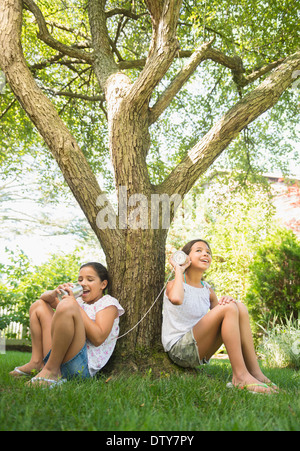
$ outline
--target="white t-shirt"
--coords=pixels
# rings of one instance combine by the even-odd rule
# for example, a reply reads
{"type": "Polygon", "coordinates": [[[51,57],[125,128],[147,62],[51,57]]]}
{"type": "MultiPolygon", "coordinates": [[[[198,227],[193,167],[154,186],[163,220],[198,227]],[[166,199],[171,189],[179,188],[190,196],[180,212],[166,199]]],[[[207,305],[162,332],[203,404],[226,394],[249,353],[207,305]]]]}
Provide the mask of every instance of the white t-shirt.
{"type": "Polygon", "coordinates": [[[119,316],[114,321],[112,329],[108,337],[100,346],[96,347],[88,340],[87,341],[88,363],[89,371],[92,377],[102,368],[104,367],[110,358],[114,350],[119,333],[119,317],[125,313],[125,311],[119,303],[118,300],[109,295],[105,295],[93,304],[84,303],[84,302],[80,296],[77,301],[80,306],[94,322],[98,312],[112,305],[117,307],[119,316]]]}
{"type": "Polygon", "coordinates": [[[210,308],[210,285],[204,281],[203,284],[203,288],[197,288],[184,283],[184,299],[182,305],[175,305],[169,300],[165,291],[163,303],[162,343],[166,352],[170,351],[173,345],[196,325],[202,317],[206,315],[210,308]]]}

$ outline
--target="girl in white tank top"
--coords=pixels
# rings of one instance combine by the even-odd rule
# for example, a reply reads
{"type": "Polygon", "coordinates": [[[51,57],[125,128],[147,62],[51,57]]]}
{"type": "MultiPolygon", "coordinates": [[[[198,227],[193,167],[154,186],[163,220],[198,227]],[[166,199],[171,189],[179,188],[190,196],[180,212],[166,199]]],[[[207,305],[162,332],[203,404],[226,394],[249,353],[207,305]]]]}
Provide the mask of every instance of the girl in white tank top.
{"type": "Polygon", "coordinates": [[[212,255],[210,247],[206,241],[200,239],[191,241],[182,249],[188,256],[187,260],[183,265],[179,265],[171,258],[170,262],[175,269],[175,279],[168,283],[164,294],[163,309],[162,342],[165,350],[173,361],[182,367],[194,367],[207,362],[224,342],[232,366],[233,376],[230,387],[244,388],[252,392],[267,393],[275,392],[279,389],[262,373],[256,357],[248,313],[246,306],[234,300],[231,295],[222,296],[219,300],[208,283],[202,281],[203,274],[210,267],[212,260],[212,255]]]}

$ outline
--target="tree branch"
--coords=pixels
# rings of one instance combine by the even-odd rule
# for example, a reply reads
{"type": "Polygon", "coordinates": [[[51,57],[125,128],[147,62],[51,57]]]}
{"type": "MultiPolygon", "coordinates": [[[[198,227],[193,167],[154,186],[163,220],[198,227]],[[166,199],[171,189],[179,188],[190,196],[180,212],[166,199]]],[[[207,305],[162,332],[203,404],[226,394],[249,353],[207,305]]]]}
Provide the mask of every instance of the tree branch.
{"type": "Polygon", "coordinates": [[[130,60],[125,60],[117,62],[117,67],[118,65],[119,70],[124,70],[138,68],[142,68],[145,66],[146,62],[146,58],[140,58],[142,59],[130,60]]]}
{"type": "MultiPolygon", "coordinates": [[[[104,194],[101,190],[97,181],[89,165],[78,144],[61,119],[50,101],[37,85],[26,63],[21,46],[22,6],[22,0],[2,0],[0,4],[0,65],[6,76],[12,90],[29,117],[44,139],[60,168],[66,181],[78,202],[90,224],[105,250],[108,237],[112,237],[122,239],[120,231],[107,229],[103,230],[98,228],[96,224],[96,218],[99,211],[97,207],[97,200],[99,196],[104,194]]],[[[109,204],[107,208],[113,210],[109,204]]]]}
{"type": "MultiPolygon", "coordinates": [[[[41,61],[38,63],[37,63],[30,65],[30,70],[34,73],[38,70],[43,69],[56,63],[61,60],[64,56],[62,53],[58,53],[58,54],[50,58],[43,61],[41,61]]],[[[84,63],[86,64],[85,61],[84,63]]]]}
{"type": "MultiPolygon", "coordinates": [[[[5,116],[15,103],[16,101],[16,99],[14,99],[6,108],[0,115],[0,120],[2,120],[4,116],[5,116]]],[[[1,186],[0,188],[1,190],[1,186]]]]}
{"type": "Polygon", "coordinates": [[[185,65],[158,100],[155,105],[151,109],[150,116],[149,120],[152,125],[170,104],[173,99],[195,71],[201,62],[206,59],[206,54],[215,39],[214,37],[210,42],[203,44],[199,50],[195,51],[189,61],[185,65]]]}
{"type": "Polygon", "coordinates": [[[22,0],[25,6],[35,17],[39,28],[38,37],[41,40],[49,46],[54,49],[65,55],[71,56],[71,57],[83,60],[90,64],[92,64],[94,60],[94,55],[83,50],[64,44],[52,37],[48,30],[46,22],[44,17],[39,7],[35,4],[33,0],[22,0]]]}
{"type": "Polygon", "coordinates": [[[161,16],[162,16],[163,8],[165,1],[163,0],[145,0],[145,3],[150,14],[152,23],[153,24],[153,28],[157,28],[158,27],[161,16]]]}
{"type": "Polygon", "coordinates": [[[47,88],[46,91],[50,93],[51,95],[58,96],[73,98],[89,101],[94,102],[103,102],[105,99],[103,95],[101,96],[90,96],[82,94],[76,93],[70,92],[72,91],[58,91],[52,90],[47,88]]]}
{"type": "Polygon", "coordinates": [[[300,51],[287,58],[255,89],[241,100],[224,115],[200,141],[200,142],[189,151],[188,154],[163,183],[157,187],[159,192],[171,194],[178,193],[183,196],[189,191],[200,175],[204,173],[222,152],[237,136],[248,124],[252,122],[262,114],[276,104],[282,94],[295,80],[292,75],[300,69],[300,51]]]}
{"type": "Polygon", "coordinates": [[[80,32],[77,30],[66,25],[61,24],[53,21],[46,21],[46,25],[50,25],[52,27],[63,30],[77,37],[79,36],[85,39],[85,44],[89,46],[87,47],[91,47],[91,43],[89,37],[84,33],[80,32]]]}
{"type": "Polygon", "coordinates": [[[245,76],[245,69],[243,65],[243,62],[240,57],[236,56],[232,57],[226,55],[220,51],[215,49],[210,48],[207,54],[207,59],[211,59],[211,60],[228,68],[232,71],[233,75],[233,79],[236,84],[240,87],[244,87],[248,85],[269,72],[280,65],[284,60],[284,58],[278,60],[253,71],[249,75],[245,76]]]}
{"type": "Polygon", "coordinates": [[[107,89],[106,85],[110,76],[118,72],[119,69],[114,60],[109,34],[107,30],[105,8],[106,0],[89,0],[88,5],[88,9],[90,25],[92,37],[92,41],[95,54],[94,69],[100,85],[105,93],[107,89]]]}
{"type": "Polygon", "coordinates": [[[123,8],[115,8],[111,10],[106,12],[105,14],[107,18],[114,17],[112,16],[118,15],[122,15],[126,17],[130,18],[134,20],[138,20],[141,17],[145,15],[145,13],[140,14],[136,14],[133,12],[127,9],[123,8]]]}
{"type": "MultiPolygon", "coordinates": [[[[238,56],[232,57],[226,55],[217,49],[213,49],[210,47],[205,56],[204,60],[209,59],[232,70],[235,82],[242,87],[249,85],[251,83],[280,65],[284,60],[284,58],[268,64],[260,68],[252,70],[248,75],[244,75],[246,71],[241,60],[238,56]]],[[[123,70],[135,68],[143,68],[146,63],[146,58],[140,58],[142,59],[121,61],[117,63],[120,70],[123,70]]],[[[190,58],[196,53],[189,50],[181,50],[175,56],[175,58],[190,58]]]]}
{"type": "Polygon", "coordinates": [[[248,75],[244,77],[240,80],[240,86],[242,87],[246,86],[272,70],[280,65],[280,64],[286,59],[282,58],[278,60],[253,71],[248,75]]]}
{"type": "Polygon", "coordinates": [[[139,110],[150,97],[155,87],[163,77],[169,68],[175,56],[179,49],[179,43],[176,34],[176,32],[182,0],[146,0],[146,4],[149,10],[151,17],[153,30],[151,43],[147,60],[144,68],[131,90],[128,100],[134,103],[139,110]]]}

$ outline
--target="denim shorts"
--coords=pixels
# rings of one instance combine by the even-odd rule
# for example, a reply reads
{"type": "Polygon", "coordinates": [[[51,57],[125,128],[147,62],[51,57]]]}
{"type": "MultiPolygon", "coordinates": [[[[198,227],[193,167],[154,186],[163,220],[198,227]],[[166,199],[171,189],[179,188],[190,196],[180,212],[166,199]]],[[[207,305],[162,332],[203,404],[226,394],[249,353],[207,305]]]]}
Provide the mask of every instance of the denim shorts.
{"type": "Polygon", "coordinates": [[[200,360],[197,343],[194,337],[193,330],[190,330],[181,338],[175,343],[168,353],[169,356],[173,362],[182,367],[187,368],[195,368],[201,365],[209,363],[205,358],[201,359],[200,360]]]}
{"type": "MultiPolygon", "coordinates": [[[[62,376],[62,378],[69,380],[75,378],[80,378],[85,379],[91,377],[88,366],[88,360],[87,347],[86,342],[81,350],[78,354],[68,361],[62,364],[60,368],[62,376]]],[[[51,349],[44,359],[44,363],[46,364],[51,354],[51,349]]]]}

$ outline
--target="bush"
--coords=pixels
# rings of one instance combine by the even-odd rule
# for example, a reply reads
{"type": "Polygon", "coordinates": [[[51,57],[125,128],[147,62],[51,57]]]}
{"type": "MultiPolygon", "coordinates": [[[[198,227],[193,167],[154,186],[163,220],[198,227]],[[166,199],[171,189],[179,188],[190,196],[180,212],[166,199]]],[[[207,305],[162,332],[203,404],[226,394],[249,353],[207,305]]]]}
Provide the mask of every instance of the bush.
{"type": "Polygon", "coordinates": [[[297,319],[300,308],[300,244],[296,236],[290,231],[280,228],[267,237],[266,241],[258,248],[252,263],[249,267],[250,275],[250,286],[246,297],[246,301],[250,311],[258,321],[262,321],[262,318],[283,318],[292,316],[297,319]]]}
{"type": "Polygon", "coordinates": [[[43,292],[56,288],[61,283],[70,281],[71,282],[77,280],[80,262],[80,258],[77,251],[69,255],[64,256],[58,255],[53,255],[48,262],[39,266],[31,266],[28,258],[21,250],[17,255],[10,251],[10,259],[11,263],[6,265],[1,264],[2,273],[5,280],[0,281],[0,307],[4,307],[7,311],[6,315],[3,315],[0,320],[0,330],[6,328],[10,322],[18,322],[29,328],[29,309],[33,302],[38,299],[43,292]]]}
{"type": "Polygon", "coordinates": [[[296,368],[300,369],[300,319],[296,320],[292,317],[279,320],[275,316],[273,320],[268,326],[267,330],[263,328],[265,335],[263,341],[260,346],[258,352],[269,367],[278,367],[282,368],[287,367],[296,368]]]}

